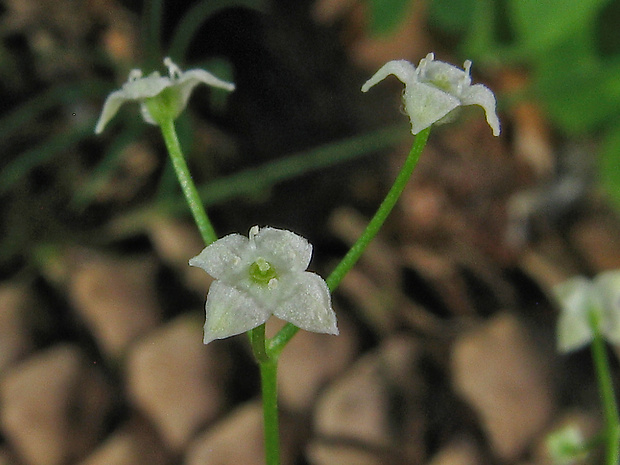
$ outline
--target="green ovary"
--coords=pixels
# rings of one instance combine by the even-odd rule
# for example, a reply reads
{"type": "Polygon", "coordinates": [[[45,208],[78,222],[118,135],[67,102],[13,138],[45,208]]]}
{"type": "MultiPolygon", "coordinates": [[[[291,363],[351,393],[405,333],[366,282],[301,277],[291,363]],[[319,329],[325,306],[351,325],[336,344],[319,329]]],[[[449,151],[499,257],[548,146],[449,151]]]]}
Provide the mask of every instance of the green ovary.
{"type": "Polygon", "coordinates": [[[274,267],[264,259],[260,258],[250,265],[249,272],[251,279],[258,284],[266,286],[268,285],[272,279],[277,279],[278,275],[274,267]]]}

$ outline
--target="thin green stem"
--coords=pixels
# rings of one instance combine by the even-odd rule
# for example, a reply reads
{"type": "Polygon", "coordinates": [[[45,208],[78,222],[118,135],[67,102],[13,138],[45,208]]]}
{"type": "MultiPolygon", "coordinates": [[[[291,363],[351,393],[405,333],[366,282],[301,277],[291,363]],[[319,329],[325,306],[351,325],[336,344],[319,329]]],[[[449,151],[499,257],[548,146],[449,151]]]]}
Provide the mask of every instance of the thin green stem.
{"type": "Polygon", "coordinates": [[[604,340],[597,326],[594,331],[595,335],[592,345],[592,355],[597,375],[605,422],[606,454],[606,465],[617,465],[620,451],[620,422],[611,374],[604,340]]]}
{"type": "Polygon", "coordinates": [[[210,244],[218,239],[217,235],[208,217],[203,205],[184,158],[174,125],[174,121],[170,118],[160,122],[161,131],[175,171],[184,195],[193,216],[195,222],[206,245],[210,244]]]}
{"type": "Polygon", "coordinates": [[[279,422],[278,416],[277,393],[277,358],[274,357],[265,362],[259,363],[261,378],[262,399],[263,409],[264,431],[265,461],[267,465],[280,465],[280,459],[279,422]]]}
{"type": "Polygon", "coordinates": [[[258,363],[262,363],[267,362],[270,360],[266,353],[265,338],[265,324],[261,325],[248,331],[253,353],[258,363]]]}
{"type": "MultiPolygon", "coordinates": [[[[341,281],[359,259],[371,241],[377,234],[400,197],[417,164],[421,154],[427,142],[430,132],[430,127],[417,134],[409,154],[394,183],[365,230],[356,242],[332,272],[326,280],[328,287],[331,292],[335,291],[341,281]]],[[[278,355],[299,329],[294,325],[287,323],[270,341],[267,348],[267,353],[271,356],[278,355]]]]}

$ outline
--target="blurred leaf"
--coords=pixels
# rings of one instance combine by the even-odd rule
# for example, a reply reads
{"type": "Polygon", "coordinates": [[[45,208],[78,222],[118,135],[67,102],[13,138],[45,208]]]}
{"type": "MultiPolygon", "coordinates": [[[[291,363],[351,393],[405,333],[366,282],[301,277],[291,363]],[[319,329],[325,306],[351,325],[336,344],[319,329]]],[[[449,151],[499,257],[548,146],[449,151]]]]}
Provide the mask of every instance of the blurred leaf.
{"type": "Polygon", "coordinates": [[[430,21],[440,28],[449,33],[461,33],[466,31],[473,21],[474,11],[476,7],[476,0],[433,0],[429,7],[429,11],[430,21]]]}
{"type": "Polygon", "coordinates": [[[603,186],[609,194],[617,209],[620,210],[620,124],[618,124],[606,133],[600,152],[600,178],[603,186]]]}
{"type": "Polygon", "coordinates": [[[593,23],[600,8],[611,0],[572,0],[568,2],[560,2],[556,0],[509,0],[508,6],[515,34],[520,45],[521,51],[530,54],[537,54],[554,47],[578,30],[586,28],[593,23]]]}
{"type": "Polygon", "coordinates": [[[264,0],[203,0],[194,4],[184,15],[177,25],[169,47],[169,56],[177,62],[182,62],[190,45],[193,38],[198,30],[209,17],[226,8],[235,7],[244,7],[260,11],[264,8],[264,0]]]}
{"type": "Polygon", "coordinates": [[[572,38],[560,44],[545,55],[546,59],[541,59],[536,74],[536,87],[552,119],[567,132],[581,133],[598,128],[604,124],[620,117],[620,60],[604,60],[594,55],[591,42],[581,34],[576,34],[572,38]]]}
{"type": "Polygon", "coordinates": [[[66,150],[86,137],[93,135],[94,120],[87,123],[68,132],[59,133],[51,137],[37,146],[18,155],[13,161],[6,165],[0,173],[0,195],[9,191],[26,175],[34,168],[49,161],[57,154],[66,150]]]}
{"type": "Polygon", "coordinates": [[[387,35],[395,31],[406,16],[408,6],[413,0],[368,0],[368,4],[370,9],[370,19],[371,17],[370,30],[371,34],[378,36],[387,35]]]}

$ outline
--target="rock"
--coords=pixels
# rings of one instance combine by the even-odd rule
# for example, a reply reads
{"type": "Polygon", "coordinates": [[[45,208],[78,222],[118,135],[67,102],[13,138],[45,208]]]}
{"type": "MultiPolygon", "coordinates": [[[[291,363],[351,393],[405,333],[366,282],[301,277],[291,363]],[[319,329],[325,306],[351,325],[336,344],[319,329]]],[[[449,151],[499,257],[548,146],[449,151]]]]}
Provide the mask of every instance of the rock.
{"type": "Polygon", "coordinates": [[[476,465],[484,463],[482,455],[475,445],[475,441],[471,438],[468,439],[470,440],[458,439],[453,440],[441,449],[432,459],[427,465],[476,465]]]}
{"type": "Polygon", "coordinates": [[[23,461],[30,465],[60,465],[84,456],[95,444],[104,427],[104,422],[110,407],[111,392],[99,371],[89,364],[78,348],[70,345],[60,345],[37,354],[10,370],[2,380],[0,386],[0,396],[2,407],[0,411],[0,423],[8,441],[23,461]]]}
{"type": "Polygon", "coordinates": [[[158,439],[157,434],[141,421],[132,421],[111,436],[83,461],[79,465],[165,465],[168,459],[166,455],[163,447],[158,439]]]}
{"type": "Polygon", "coordinates": [[[316,437],[308,447],[308,458],[313,465],[325,465],[337,463],[344,465],[403,462],[419,463],[424,455],[422,439],[423,435],[423,414],[415,409],[423,387],[416,383],[415,369],[420,351],[415,339],[401,337],[393,337],[380,346],[378,350],[363,357],[345,374],[326,390],[318,400],[315,411],[315,423],[316,437]]]}
{"type": "Polygon", "coordinates": [[[452,352],[452,371],[454,388],[479,415],[495,455],[506,461],[514,460],[524,453],[530,444],[541,432],[550,419],[555,401],[550,391],[547,373],[540,355],[533,347],[526,331],[514,316],[504,313],[495,317],[479,328],[466,333],[455,342],[452,352]]]}
{"type": "Polygon", "coordinates": [[[340,334],[336,336],[299,331],[281,354],[278,369],[278,383],[281,400],[281,406],[297,412],[306,411],[311,407],[319,390],[348,364],[356,353],[356,349],[358,344],[352,326],[346,318],[339,318],[338,323],[340,334]]]}
{"type": "Polygon", "coordinates": [[[220,422],[215,425],[190,445],[183,465],[203,465],[207,464],[228,465],[261,465],[265,463],[264,458],[262,409],[260,403],[255,402],[243,405],[220,422]]]}
{"type": "Polygon", "coordinates": [[[184,315],[161,327],[132,347],[128,356],[127,367],[128,395],[143,412],[153,421],[169,447],[176,451],[183,447],[199,427],[214,419],[222,407],[224,396],[224,375],[227,366],[226,359],[219,356],[215,345],[203,345],[202,320],[190,315],[184,315]]]}
{"type": "Polygon", "coordinates": [[[155,276],[156,267],[151,259],[117,259],[101,257],[77,257],[81,262],[71,276],[69,292],[76,310],[94,334],[102,350],[113,358],[117,358],[125,351],[129,344],[159,323],[161,310],[156,299],[155,276]]]}
{"type": "Polygon", "coordinates": [[[9,367],[16,361],[28,353],[32,347],[32,341],[25,321],[26,317],[26,312],[32,312],[34,305],[28,295],[25,287],[9,283],[5,283],[0,288],[0,378],[5,371],[9,367]]]}

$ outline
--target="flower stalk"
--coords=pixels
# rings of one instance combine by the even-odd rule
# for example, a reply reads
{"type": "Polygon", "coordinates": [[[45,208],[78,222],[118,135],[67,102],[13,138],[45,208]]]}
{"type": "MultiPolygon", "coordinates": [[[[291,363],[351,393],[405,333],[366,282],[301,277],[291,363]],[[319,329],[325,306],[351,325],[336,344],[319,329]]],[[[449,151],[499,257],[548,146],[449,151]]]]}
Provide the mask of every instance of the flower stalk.
{"type": "Polygon", "coordinates": [[[182,151],[177,135],[173,119],[170,118],[160,121],[160,126],[161,132],[177,177],[187,203],[203,240],[206,245],[213,243],[218,239],[217,235],[209,219],[192,178],[185,160],[182,151]]]}
{"type": "MultiPolygon", "coordinates": [[[[334,292],[344,277],[357,262],[372,240],[377,234],[396,204],[413,172],[426,145],[430,132],[430,126],[419,132],[415,137],[414,142],[408,156],[391,188],[375,214],[360,237],[328,277],[326,282],[330,292],[334,292]]],[[[267,351],[270,356],[277,356],[300,329],[289,323],[282,328],[268,343],[267,351]]]]}

